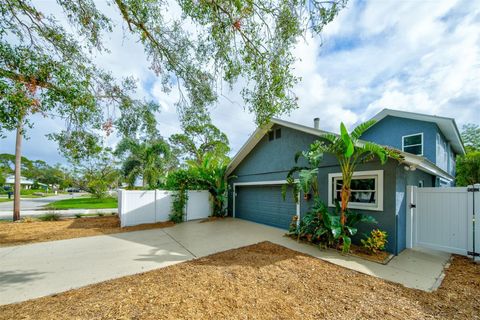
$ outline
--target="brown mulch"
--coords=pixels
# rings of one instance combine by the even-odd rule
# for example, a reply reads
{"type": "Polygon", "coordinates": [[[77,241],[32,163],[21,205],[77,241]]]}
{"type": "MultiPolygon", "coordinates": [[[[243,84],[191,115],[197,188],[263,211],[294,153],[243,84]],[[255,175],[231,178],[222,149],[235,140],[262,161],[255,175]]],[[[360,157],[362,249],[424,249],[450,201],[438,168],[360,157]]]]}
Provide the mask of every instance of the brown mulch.
{"type": "Polygon", "coordinates": [[[363,247],[356,245],[352,244],[350,250],[351,251],[349,254],[368,260],[382,264],[386,264],[389,260],[391,260],[392,255],[389,253],[385,251],[378,251],[378,252],[374,254],[367,251],[363,247]]]}
{"type": "Polygon", "coordinates": [[[196,260],[145,273],[113,280],[52,296],[0,307],[0,319],[303,319],[478,319],[480,315],[480,266],[462,257],[455,257],[440,288],[434,293],[419,291],[340,267],[298,252],[267,242],[220,253],[196,260]]]}
{"type": "Polygon", "coordinates": [[[130,227],[120,228],[120,222],[118,216],[105,216],[103,217],[87,217],[75,219],[65,219],[58,221],[11,222],[9,223],[0,223],[0,247],[18,245],[36,242],[42,242],[66,239],[92,236],[134,231],[168,227],[174,224],[171,222],[165,222],[150,224],[146,224],[130,227]]]}

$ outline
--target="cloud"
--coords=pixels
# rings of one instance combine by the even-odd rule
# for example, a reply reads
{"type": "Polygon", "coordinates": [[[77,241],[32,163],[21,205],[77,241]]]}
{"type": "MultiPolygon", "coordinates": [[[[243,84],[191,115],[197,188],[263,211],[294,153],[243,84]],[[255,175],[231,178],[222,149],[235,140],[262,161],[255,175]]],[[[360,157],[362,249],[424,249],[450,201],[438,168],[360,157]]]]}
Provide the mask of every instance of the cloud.
{"type": "MultiPolygon", "coordinates": [[[[303,79],[294,89],[299,99],[299,108],[281,118],[307,125],[313,125],[313,117],[320,117],[322,129],[337,131],[341,120],[349,127],[369,118],[384,107],[454,117],[460,126],[468,122],[480,123],[480,21],[480,8],[475,1],[440,1],[350,1],[347,6],[332,23],[327,26],[321,37],[307,37],[307,41],[300,41],[294,52],[299,60],[294,65],[295,73],[303,79]]],[[[116,30],[106,38],[111,54],[97,56],[97,63],[118,77],[133,76],[140,82],[138,97],[156,100],[162,107],[157,117],[161,133],[166,137],[180,130],[175,104],[179,94],[174,90],[169,94],[162,93],[160,83],[149,67],[143,48],[136,38],[123,31],[124,25],[115,7],[99,3],[115,19],[116,30]]],[[[244,83],[240,81],[230,91],[226,86],[222,91],[218,101],[211,109],[213,123],[228,135],[232,148],[232,155],[241,147],[255,129],[254,118],[245,108],[239,92],[244,83]]],[[[32,134],[32,144],[25,142],[24,152],[35,158],[59,159],[54,143],[40,137],[60,127],[62,123],[38,120],[32,134]]],[[[14,141],[11,137],[0,142],[0,152],[14,152],[14,141]]]]}

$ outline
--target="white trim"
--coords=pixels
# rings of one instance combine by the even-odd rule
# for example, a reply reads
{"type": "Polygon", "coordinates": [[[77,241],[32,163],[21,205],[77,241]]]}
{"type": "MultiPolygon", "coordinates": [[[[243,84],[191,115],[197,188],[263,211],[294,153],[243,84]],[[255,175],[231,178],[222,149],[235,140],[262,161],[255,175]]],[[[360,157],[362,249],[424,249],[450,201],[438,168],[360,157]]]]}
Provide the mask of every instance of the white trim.
{"type": "MultiPolygon", "coordinates": [[[[233,210],[232,215],[234,219],[236,216],[236,187],[239,186],[252,186],[273,185],[283,185],[287,183],[287,180],[273,180],[271,181],[263,181],[247,182],[243,182],[233,183],[233,194],[232,192],[233,198],[232,204],[233,206],[233,210]]],[[[298,198],[299,200],[296,204],[296,208],[297,224],[298,226],[300,219],[300,191],[298,194],[298,198]]],[[[296,183],[299,180],[295,180],[296,183]]]]}
{"type": "Polygon", "coordinates": [[[407,146],[407,147],[411,147],[420,145],[421,147],[421,153],[416,155],[421,156],[423,156],[424,152],[424,137],[423,132],[418,132],[420,133],[411,134],[402,136],[402,151],[405,152],[406,152],[404,148],[405,148],[404,141],[405,138],[411,137],[419,135],[421,136],[421,144],[415,144],[407,146]]]}
{"type": "MultiPolygon", "coordinates": [[[[375,206],[364,204],[349,202],[348,208],[356,209],[360,209],[374,211],[383,211],[384,193],[384,185],[383,181],[384,171],[382,170],[372,170],[368,171],[358,171],[354,172],[353,177],[357,177],[375,178],[377,195],[376,196],[377,201],[375,206]]],[[[333,198],[332,179],[340,177],[343,175],[340,173],[329,173],[328,176],[328,203],[329,207],[334,207],[333,198]]]]}

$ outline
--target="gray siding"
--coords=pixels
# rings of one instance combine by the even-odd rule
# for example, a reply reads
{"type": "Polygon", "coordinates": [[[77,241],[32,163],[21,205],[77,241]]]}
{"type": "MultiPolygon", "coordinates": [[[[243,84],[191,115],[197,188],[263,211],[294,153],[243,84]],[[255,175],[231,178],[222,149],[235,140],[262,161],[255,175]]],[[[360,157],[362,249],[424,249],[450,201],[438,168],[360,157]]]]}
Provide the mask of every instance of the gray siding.
{"type": "Polygon", "coordinates": [[[364,133],[361,138],[364,140],[375,142],[384,145],[393,147],[402,150],[402,137],[408,135],[419,133],[423,133],[423,156],[432,162],[436,164],[436,145],[437,133],[440,132],[437,125],[434,123],[403,118],[387,116],[364,133]]]}
{"type": "MultiPolygon", "coordinates": [[[[298,151],[306,150],[318,137],[285,127],[281,127],[282,131],[282,138],[268,142],[268,135],[263,138],[235,170],[229,180],[230,187],[229,194],[229,213],[232,214],[233,208],[232,186],[234,182],[251,182],[279,180],[284,180],[289,170],[295,165],[294,156],[298,151]]],[[[398,253],[397,236],[397,187],[396,183],[398,162],[391,160],[382,166],[378,161],[359,166],[357,171],[374,170],[384,170],[384,211],[378,211],[360,210],[360,212],[373,216],[378,222],[377,227],[387,231],[389,235],[387,250],[393,253],[398,253]]],[[[326,155],[320,167],[319,180],[320,197],[323,202],[328,203],[328,174],[340,172],[337,160],[332,156],[326,155]]],[[[301,214],[305,213],[311,205],[311,201],[305,201],[301,196],[300,201],[301,214]]],[[[358,242],[359,238],[363,237],[363,233],[367,233],[375,226],[361,226],[358,235],[354,240],[358,242]]]]}

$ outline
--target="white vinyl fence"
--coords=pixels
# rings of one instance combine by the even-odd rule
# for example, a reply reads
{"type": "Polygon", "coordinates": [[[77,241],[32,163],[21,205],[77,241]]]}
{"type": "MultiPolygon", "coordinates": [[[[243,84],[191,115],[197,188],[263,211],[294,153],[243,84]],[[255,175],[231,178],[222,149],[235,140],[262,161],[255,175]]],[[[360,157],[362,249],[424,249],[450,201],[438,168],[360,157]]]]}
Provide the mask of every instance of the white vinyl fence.
{"type": "Polygon", "coordinates": [[[407,187],[407,247],[411,248],[418,246],[464,255],[474,256],[480,253],[480,185],[467,187],[429,188],[407,187]]]}
{"type": "MultiPolygon", "coordinates": [[[[119,190],[118,195],[119,211],[119,215],[121,223],[121,227],[132,226],[141,224],[168,221],[172,208],[173,195],[176,191],[156,190],[119,190]]],[[[209,191],[188,191],[188,198],[185,209],[184,216],[186,221],[205,218],[211,215],[212,211],[211,205],[209,197],[209,191]]]]}

